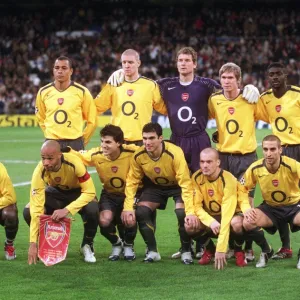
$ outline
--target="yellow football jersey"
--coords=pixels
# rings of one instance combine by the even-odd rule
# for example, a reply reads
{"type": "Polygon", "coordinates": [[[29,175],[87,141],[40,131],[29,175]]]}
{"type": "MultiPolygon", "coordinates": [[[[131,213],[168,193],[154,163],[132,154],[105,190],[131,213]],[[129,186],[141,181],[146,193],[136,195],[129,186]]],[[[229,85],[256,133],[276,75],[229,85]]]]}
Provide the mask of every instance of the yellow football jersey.
{"type": "Polygon", "coordinates": [[[4,165],[0,162],[0,209],[2,209],[6,207],[15,203],[16,203],[16,196],[14,188],[11,180],[4,165]]]}
{"type": "Polygon", "coordinates": [[[242,98],[242,94],[233,100],[229,100],[224,96],[223,92],[217,92],[211,96],[208,103],[209,111],[209,117],[216,119],[219,141],[216,145],[217,150],[221,152],[235,153],[239,153],[243,154],[250,153],[256,150],[257,146],[255,131],[255,121],[257,120],[256,111],[256,104],[250,104],[242,98]]]}
{"type": "Polygon", "coordinates": [[[92,166],[96,168],[99,178],[103,185],[104,190],[109,193],[124,194],[125,189],[125,185],[127,178],[130,164],[130,160],[136,150],[141,147],[131,144],[133,145],[122,145],[121,152],[118,158],[114,160],[110,160],[110,159],[103,155],[102,148],[98,147],[93,148],[87,151],[81,151],[79,152],[72,150],[71,153],[74,153],[80,157],[86,166],[92,166]]]}
{"type": "Polygon", "coordinates": [[[269,90],[262,94],[258,103],[258,108],[261,119],[271,124],[272,128],[273,134],[279,137],[283,145],[291,145],[300,144],[300,88],[296,86],[288,86],[287,92],[280,98],[276,98],[273,93],[272,89],[269,90]]]}
{"type": "Polygon", "coordinates": [[[87,88],[75,82],[71,82],[71,84],[65,91],[58,91],[55,87],[53,82],[41,88],[38,93],[36,99],[36,115],[39,124],[43,131],[46,138],[49,139],[76,139],[83,136],[85,146],[87,144],[93,133],[96,128],[97,117],[95,104],[91,94],[87,88]],[[84,130],[83,129],[85,120],[86,122],[86,126],[84,130]]]}
{"type": "Polygon", "coordinates": [[[141,180],[145,175],[156,185],[163,187],[178,185],[182,190],[182,199],[185,205],[185,210],[187,215],[194,214],[193,205],[193,191],[189,171],[182,149],[171,143],[163,141],[163,149],[160,157],[157,161],[152,160],[143,146],[135,152],[133,157],[131,160],[130,169],[126,183],[125,193],[126,197],[124,205],[124,210],[133,210],[134,198],[139,184],[141,180]]]}
{"type": "Polygon", "coordinates": [[[237,207],[237,193],[238,183],[236,178],[230,173],[224,170],[221,170],[217,179],[211,182],[202,174],[201,170],[199,170],[193,174],[192,179],[194,190],[194,207],[196,214],[204,225],[210,227],[211,223],[215,221],[214,216],[221,216],[221,226],[216,249],[217,252],[226,252],[227,250],[230,228],[230,223],[237,207]]]}
{"type": "Polygon", "coordinates": [[[145,77],[139,77],[135,82],[124,82],[120,87],[114,87],[108,84],[104,88],[96,98],[95,102],[97,109],[97,113],[100,114],[111,108],[112,116],[112,124],[121,127],[124,133],[125,141],[133,141],[142,140],[142,130],[143,126],[151,121],[153,109],[161,113],[166,114],[167,112],[166,107],[160,94],[159,88],[156,82],[145,77]]]}
{"type": "Polygon", "coordinates": [[[300,193],[298,184],[300,176],[300,163],[293,159],[285,156],[281,156],[281,160],[279,168],[274,174],[268,171],[265,165],[265,160],[261,159],[253,163],[247,170],[241,180],[242,183],[248,191],[255,187],[258,182],[261,190],[263,200],[271,206],[285,206],[295,204],[300,201],[300,193]]]}
{"type": "Polygon", "coordinates": [[[95,198],[96,192],[93,182],[82,161],[76,156],[72,154],[65,153],[62,158],[61,168],[56,172],[45,171],[42,162],[39,163],[35,169],[32,177],[30,195],[30,208],[31,218],[30,231],[30,242],[36,242],[38,236],[39,216],[44,213],[45,195],[45,188],[47,185],[62,189],[63,190],[69,190],[77,188],[81,188],[81,194],[79,198],[66,206],[69,212],[73,215],[95,198]]]}

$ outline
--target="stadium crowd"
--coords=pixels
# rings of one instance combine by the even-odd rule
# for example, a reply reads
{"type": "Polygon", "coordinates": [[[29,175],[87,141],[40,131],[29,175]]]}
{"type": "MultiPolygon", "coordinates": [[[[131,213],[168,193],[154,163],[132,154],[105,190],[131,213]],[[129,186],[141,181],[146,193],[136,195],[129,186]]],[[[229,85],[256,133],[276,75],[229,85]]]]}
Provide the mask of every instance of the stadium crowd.
{"type": "Polygon", "coordinates": [[[120,55],[125,48],[133,48],[140,52],[142,61],[141,74],[154,79],[176,75],[175,54],[182,46],[191,46],[198,51],[197,73],[202,76],[217,79],[219,68],[228,61],[236,62],[243,70],[243,84],[251,83],[257,86],[261,92],[268,88],[265,72],[267,65],[272,61],[280,61],[287,66],[290,84],[298,85],[300,80],[299,72],[300,40],[300,17],[295,10],[278,8],[241,10],[241,8],[231,9],[218,8],[193,10],[181,7],[165,9],[154,7],[139,8],[127,7],[100,10],[69,7],[54,13],[50,10],[23,12],[16,11],[12,14],[3,14],[0,21],[0,113],[34,113],[35,96],[39,88],[52,80],[52,70],[54,59],[60,55],[66,55],[74,59],[74,69],[73,80],[86,86],[95,97],[112,72],[120,67],[120,55]]]}

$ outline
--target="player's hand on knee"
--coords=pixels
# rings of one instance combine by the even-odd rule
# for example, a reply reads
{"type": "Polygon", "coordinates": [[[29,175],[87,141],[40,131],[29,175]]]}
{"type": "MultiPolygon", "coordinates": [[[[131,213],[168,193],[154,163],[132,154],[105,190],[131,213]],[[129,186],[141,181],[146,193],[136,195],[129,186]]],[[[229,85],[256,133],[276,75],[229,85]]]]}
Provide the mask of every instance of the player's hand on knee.
{"type": "Polygon", "coordinates": [[[32,264],[36,264],[37,260],[38,252],[37,243],[30,243],[30,244],[28,252],[28,264],[30,265],[32,264]]]}
{"type": "Polygon", "coordinates": [[[215,269],[220,270],[224,269],[225,265],[227,265],[226,256],[226,254],[222,252],[216,252],[215,255],[215,269]]]}
{"type": "Polygon", "coordinates": [[[107,81],[107,83],[111,85],[116,87],[120,85],[124,82],[124,73],[123,69],[119,69],[119,70],[113,72],[112,74],[107,81]]]}
{"type": "Polygon", "coordinates": [[[215,235],[218,235],[220,231],[220,226],[221,226],[219,222],[215,220],[210,224],[211,231],[212,230],[215,235]]]}
{"type": "Polygon", "coordinates": [[[123,223],[126,227],[132,227],[136,224],[135,211],[123,211],[121,215],[121,219],[123,223]]]}
{"type": "Polygon", "coordinates": [[[249,84],[245,86],[243,90],[243,95],[241,96],[249,102],[247,103],[249,103],[253,104],[258,102],[260,95],[259,90],[253,85],[249,84]]]}
{"type": "Polygon", "coordinates": [[[192,228],[190,229],[194,231],[199,231],[200,229],[200,222],[198,217],[194,215],[189,215],[185,217],[185,223],[187,224],[188,228],[192,228]]]}
{"type": "Polygon", "coordinates": [[[244,217],[247,221],[248,222],[252,224],[256,222],[256,212],[254,208],[251,208],[247,210],[243,213],[244,215],[244,217]]]}

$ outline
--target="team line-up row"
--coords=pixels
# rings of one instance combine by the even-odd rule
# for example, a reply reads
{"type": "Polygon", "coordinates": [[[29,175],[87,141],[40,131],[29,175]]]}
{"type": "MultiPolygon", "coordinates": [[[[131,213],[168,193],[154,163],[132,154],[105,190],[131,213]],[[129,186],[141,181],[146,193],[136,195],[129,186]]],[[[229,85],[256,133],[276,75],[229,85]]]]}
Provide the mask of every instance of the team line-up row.
{"type": "MultiPolygon", "coordinates": [[[[298,192],[287,186],[278,176],[283,165],[296,176],[298,163],[290,158],[299,161],[299,144],[300,136],[297,124],[299,116],[299,87],[287,85],[287,78],[284,66],[279,63],[271,63],[266,71],[272,89],[260,95],[254,86],[247,86],[241,90],[241,70],[235,63],[226,63],[219,71],[221,86],[216,81],[194,75],[198,55],[191,47],[183,47],[177,54],[178,77],[161,79],[156,82],[139,75],[138,69],[141,63],[137,51],[128,48],[122,55],[122,69],[112,75],[107,84],[94,101],[86,88],[71,81],[72,61],[66,57],[60,57],[55,61],[53,71],[55,81],[39,90],[36,101],[36,115],[47,140],[42,149],[42,161],[36,169],[32,181],[30,206],[25,207],[24,215],[30,227],[29,263],[36,262],[39,215],[45,212],[52,215],[53,220],[58,220],[70,213],[80,212],[84,221],[84,234],[82,250],[86,261],[95,261],[92,244],[98,223],[98,212],[101,232],[113,245],[111,259],[118,259],[123,250],[125,259],[131,260],[135,257],[132,246],[136,232],[135,219],[149,250],[144,261],[155,261],[160,259],[155,240],[155,210],[164,208],[168,197],[173,196],[176,203],[176,214],[178,219],[181,249],[177,254],[185,264],[192,263],[191,236],[197,240],[196,255],[201,256],[201,248],[205,249],[199,264],[207,264],[215,254],[216,268],[224,268],[230,226],[232,233],[228,243],[235,252],[237,265],[244,266],[253,256],[252,239],[262,247],[262,254],[256,266],[265,266],[273,251],[266,242],[260,227],[273,227],[279,230],[283,247],[272,257],[277,258],[287,258],[292,256],[288,223],[297,222],[297,210],[298,192]],[[253,173],[260,172],[257,180],[271,174],[277,177],[270,180],[274,188],[270,195],[263,194],[264,204],[276,210],[246,208],[243,194],[249,193],[248,205],[253,203],[253,190],[247,182],[243,187],[237,182],[226,183],[231,174],[245,183],[247,170],[256,160],[256,142],[254,122],[258,119],[271,123],[274,136],[269,137],[263,144],[275,144],[270,149],[264,150],[265,160],[255,167],[249,182],[256,183],[253,173]],[[84,153],[73,151],[83,149],[93,132],[97,113],[101,113],[108,109],[112,110],[112,124],[103,128],[110,134],[101,133],[101,147],[84,153]],[[76,171],[76,163],[71,162],[78,154],[86,165],[95,165],[103,186],[99,204],[88,197],[94,198],[89,177],[83,166],[72,180],[68,181],[65,172],[76,171]],[[171,143],[163,141],[160,125],[149,123],[153,108],[169,116],[172,133],[171,143]],[[228,193],[240,204],[239,208],[243,215],[237,211],[233,218],[229,212],[224,221],[224,210],[237,209],[233,200],[227,201],[224,207],[219,193],[224,194],[231,185],[236,187],[236,193],[228,193]],[[210,140],[205,130],[208,117],[216,119],[218,131],[214,135],[217,151],[210,148],[210,140]],[[216,251],[208,233],[202,230],[210,228],[210,233],[219,234],[216,251]],[[60,148],[72,146],[71,153],[61,154],[60,148]],[[115,215],[121,215],[122,222],[113,223],[115,215]],[[277,210],[284,208],[293,209],[278,215],[277,210]],[[127,160],[127,169],[116,165],[127,160]],[[134,197],[139,199],[134,212],[133,208],[134,197]],[[102,156],[104,161],[96,164],[94,160],[102,156]],[[246,252],[242,251],[243,239],[246,240],[246,252]],[[215,177],[205,172],[213,168],[215,177]],[[206,180],[216,186],[206,187],[206,180]],[[143,148],[136,150],[135,145],[143,144],[143,148]],[[277,169],[272,168],[272,160],[276,162],[277,169]],[[114,132],[118,130],[122,138],[117,137],[114,132]],[[117,224],[120,237],[115,233],[117,224]],[[93,151],[90,158],[84,156],[93,151]],[[286,157],[281,158],[281,150],[286,157]],[[88,190],[85,194],[82,185],[88,190]],[[85,120],[87,125],[82,131],[85,120]],[[191,182],[190,173],[194,174],[191,182]],[[142,186],[138,187],[142,178],[142,186]]],[[[14,257],[13,233],[6,240],[6,255],[8,259],[14,257]]]]}

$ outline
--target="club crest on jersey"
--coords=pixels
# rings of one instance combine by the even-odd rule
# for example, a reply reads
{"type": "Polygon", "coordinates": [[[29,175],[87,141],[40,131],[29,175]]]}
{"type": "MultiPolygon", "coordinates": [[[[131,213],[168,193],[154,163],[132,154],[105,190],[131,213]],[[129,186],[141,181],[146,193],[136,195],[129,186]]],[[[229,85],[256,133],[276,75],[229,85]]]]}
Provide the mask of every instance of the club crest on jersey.
{"type": "Polygon", "coordinates": [[[273,181],[272,179],[272,184],[276,187],[278,187],[279,183],[280,182],[276,179],[274,179],[273,181]]]}
{"type": "Polygon", "coordinates": [[[233,107],[229,107],[228,110],[228,111],[231,115],[234,114],[235,110],[233,107]]]}
{"type": "Polygon", "coordinates": [[[154,170],[157,174],[159,174],[161,170],[159,167],[155,167],[154,170]]]}
{"type": "Polygon", "coordinates": [[[45,237],[48,244],[53,248],[57,247],[63,240],[66,234],[66,227],[64,223],[60,222],[56,223],[47,221],[45,225],[45,237]]]}
{"type": "Polygon", "coordinates": [[[112,172],[116,173],[118,171],[118,167],[116,166],[112,166],[111,168],[112,172]]]}
{"type": "Polygon", "coordinates": [[[275,110],[279,113],[281,110],[281,105],[276,105],[275,110]]]}
{"type": "Polygon", "coordinates": [[[130,89],[128,91],[127,89],[127,94],[128,96],[132,96],[134,94],[134,90],[130,89]]]}
{"type": "Polygon", "coordinates": [[[214,194],[214,190],[210,189],[208,189],[208,194],[211,198],[214,194]]]}
{"type": "Polygon", "coordinates": [[[189,98],[189,93],[182,93],[181,97],[183,101],[185,101],[186,102],[189,98]]]}
{"type": "Polygon", "coordinates": [[[61,182],[61,177],[56,177],[55,176],[54,181],[57,183],[61,182]]]}
{"type": "Polygon", "coordinates": [[[62,105],[64,102],[64,98],[58,98],[57,101],[59,105],[62,105]]]}

